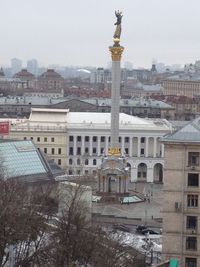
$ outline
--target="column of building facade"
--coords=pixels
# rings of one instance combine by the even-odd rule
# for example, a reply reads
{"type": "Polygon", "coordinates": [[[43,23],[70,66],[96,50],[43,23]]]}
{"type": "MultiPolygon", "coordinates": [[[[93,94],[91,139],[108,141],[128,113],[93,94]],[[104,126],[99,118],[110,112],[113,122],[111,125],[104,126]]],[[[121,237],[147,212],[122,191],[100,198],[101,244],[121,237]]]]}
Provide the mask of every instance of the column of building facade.
{"type": "Polygon", "coordinates": [[[141,139],[142,138],[138,137],[138,149],[137,156],[140,157],[141,147],[141,139]]]}
{"type": "Polygon", "coordinates": [[[129,156],[132,157],[132,151],[133,141],[133,137],[130,137],[129,140],[129,156]]]}
{"type": "Polygon", "coordinates": [[[125,139],[124,141],[125,137],[121,136],[121,155],[124,156],[125,150],[124,145],[124,143],[125,139]]]}
{"type": "Polygon", "coordinates": [[[93,148],[92,144],[93,140],[92,141],[92,136],[89,136],[89,155],[92,156],[93,152],[93,148]]]}
{"type": "Polygon", "coordinates": [[[161,157],[164,158],[164,144],[161,144],[161,157]]]}
{"type": "Polygon", "coordinates": [[[154,157],[158,156],[157,155],[157,137],[154,137],[154,152],[153,150],[154,154],[154,157]]]}
{"type": "Polygon", "coordinates": [[[84,155],[85,153],[85,136],[82,136],[81,139],[81,155],[84,155]]]}
{"type": "Polygon", "coordinates": [[[105,152],[104,152],[107,156],[108,152],[108,143],[109,137],[107,136],[105,136],[105,152]]]}
{"type": "Polygon", "coordinates": [[[100,156],[101,155],[100,146],[101,137],[99,136],[97,136],[97,155],[100,156]]]}
{"type": "Polygon", "coordinates": [[[149,147],[149,137],[146,137],[145,140],[146,141],[145,144],[145,157],[148,157],[149,151],[148,153],[149,147]]]}
{"type": "Polygon", "coordinates": [[[77,139],[76,141],[77,137],[75,134],[73,137],[73,143],[74,141],[73,146],[73,155],[76,156],[77,154],[77,139]]]}

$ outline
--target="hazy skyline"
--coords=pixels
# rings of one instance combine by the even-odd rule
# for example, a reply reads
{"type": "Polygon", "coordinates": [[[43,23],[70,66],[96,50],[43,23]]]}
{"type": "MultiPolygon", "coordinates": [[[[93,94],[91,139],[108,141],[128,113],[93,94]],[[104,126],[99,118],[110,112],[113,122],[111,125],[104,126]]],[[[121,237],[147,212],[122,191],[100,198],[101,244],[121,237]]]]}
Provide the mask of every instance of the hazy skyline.
{"type": "Polygon", "coordinates": [[[200,58],[200,36],[199,32],[200,18],[200,4],[199,0],[184,1],[180,0],[169,0],[165,1],[157,0],[103,0],[99,1],[89,0],[33,0],[20,0],[16,1],[8,0],[4,1],[0,0],[1,44],[1,52],[0,65],[10,65],[10,59],[15,57],[23,60],[24,62],[29,59],[36,58],[42,64],[47,65],[51,64],[89,66],[105,66],[111,60],[107,46],[112,45],[112,38],[115,28],[114,24],[115,20],[114,11],[118,9],[123,11],[121,44],[126,48],[123,57],[123,61],[128,61],[132,62],[134,67],[150,67],[152,59],[169,64],[181,64],[193,62],[200,58]]]}

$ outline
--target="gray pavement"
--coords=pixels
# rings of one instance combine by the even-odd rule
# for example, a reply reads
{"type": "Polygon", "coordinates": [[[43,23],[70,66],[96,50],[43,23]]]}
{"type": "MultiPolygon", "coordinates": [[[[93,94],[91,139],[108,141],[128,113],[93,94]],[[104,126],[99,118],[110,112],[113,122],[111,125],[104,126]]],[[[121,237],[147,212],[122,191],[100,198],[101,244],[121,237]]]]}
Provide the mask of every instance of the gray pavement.
{"type": "Polygon", "coordinates": [[[158,184],[136,183],[130,183],[129,187],[131,190],[135,190],[149,197],[149,201],[142,202],[138,203],[126,204],[104,203],[93,203],[93,208],[92,212],[95,214],[98,214],[102,216],[118,217],[120,218],[125,217],[125,218],[134,220],[149,225],[161,226],[157,223],[157,219],[163,218],[161,212],[162,204],[162,184],[158,184]]]}

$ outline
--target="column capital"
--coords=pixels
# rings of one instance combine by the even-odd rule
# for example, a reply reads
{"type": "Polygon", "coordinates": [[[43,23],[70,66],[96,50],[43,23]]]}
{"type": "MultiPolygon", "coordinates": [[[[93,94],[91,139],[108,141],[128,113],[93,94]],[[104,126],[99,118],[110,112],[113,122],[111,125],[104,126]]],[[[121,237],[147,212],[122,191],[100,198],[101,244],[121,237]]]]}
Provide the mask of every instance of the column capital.
{"type": "Polygon", "coordinates": [[[111,53],[112,61],[120,61],[121,59],[122,54],[124,50],[124,47],[120,46],[110,46],[109,49],[111,53]]]}

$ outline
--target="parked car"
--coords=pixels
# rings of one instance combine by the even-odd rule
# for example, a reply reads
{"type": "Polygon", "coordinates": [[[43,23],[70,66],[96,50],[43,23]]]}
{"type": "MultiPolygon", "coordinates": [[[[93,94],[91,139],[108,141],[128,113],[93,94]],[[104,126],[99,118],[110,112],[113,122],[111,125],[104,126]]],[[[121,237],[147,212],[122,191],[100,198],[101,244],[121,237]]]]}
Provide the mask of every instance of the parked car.
{"type": "Polygon", "coordinates": [[[149,234],[155,235],[159,235],[160,233],[154,230],[147,228],[143,230],[140,232],[144,235],[149,234]]]}
{"type": "Polygon", "coordinates": [[[122,231],[127,232],[131,232],[131,229],[128,227],[122,224],[114,224],[113,227],[113,229],[122,231]]]}
{"type": "Polygon", "coordinates": [[[138,225],[136,228],[136,232],[140,233],[144,230],[148,228],[147,227],[143,225],[138,225]]]}

